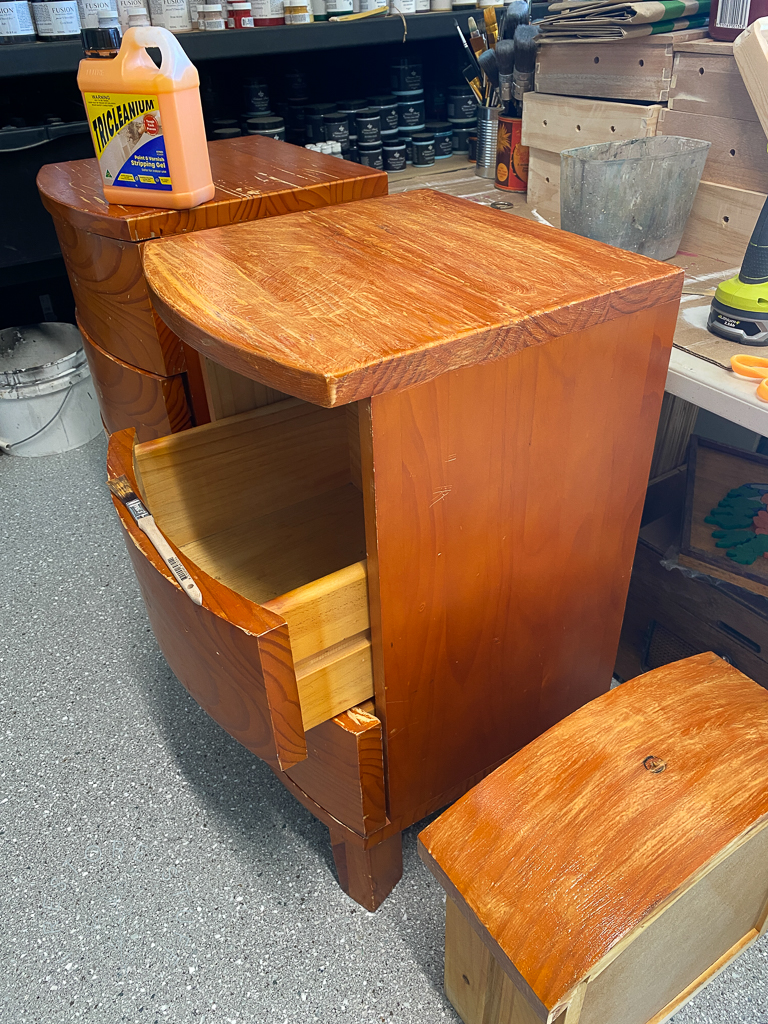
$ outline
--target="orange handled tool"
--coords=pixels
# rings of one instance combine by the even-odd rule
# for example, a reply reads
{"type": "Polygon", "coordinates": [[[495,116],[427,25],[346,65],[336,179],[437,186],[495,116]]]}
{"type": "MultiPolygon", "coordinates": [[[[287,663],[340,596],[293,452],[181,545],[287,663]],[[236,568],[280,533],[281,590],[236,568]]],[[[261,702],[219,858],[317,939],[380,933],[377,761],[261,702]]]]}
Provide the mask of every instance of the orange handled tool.
{"type": "Polygon", "coordinates": [[[731,357],[731,369],[738,375],[752,380],[759,381],[756,394],[761,401],[768,403],[768,358],[743,354],[739,354],[731,357]]]}

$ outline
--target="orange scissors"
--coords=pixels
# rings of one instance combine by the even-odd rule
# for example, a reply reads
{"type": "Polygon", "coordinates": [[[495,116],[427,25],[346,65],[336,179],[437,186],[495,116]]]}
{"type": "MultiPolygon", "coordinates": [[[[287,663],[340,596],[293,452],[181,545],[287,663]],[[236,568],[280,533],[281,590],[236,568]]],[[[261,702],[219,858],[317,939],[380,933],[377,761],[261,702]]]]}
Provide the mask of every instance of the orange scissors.
{"type": "Polygon", "coordinates": [[[759,381],[756,394],[761,401],[768,403],[768,358],[744,354],[739,354],[731,357],[731,367],[734,373],[742,377],[759,381]]]}

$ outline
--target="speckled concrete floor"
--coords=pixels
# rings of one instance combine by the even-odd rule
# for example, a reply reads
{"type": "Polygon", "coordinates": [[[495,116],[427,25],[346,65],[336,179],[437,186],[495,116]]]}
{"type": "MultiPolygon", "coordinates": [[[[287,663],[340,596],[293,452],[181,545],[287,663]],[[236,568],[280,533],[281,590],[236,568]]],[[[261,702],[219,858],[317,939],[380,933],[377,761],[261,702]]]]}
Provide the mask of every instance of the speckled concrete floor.
{"type": "MultiPolygon", "coordinates": [[[[417,825],[405,837],[405,878],[374,916],[347,899],[335,882],[326,829],[290,797],[269,770],[213,724],[172,677],[151,634],[103,481],[105,445],[101,437],[78,451],[43,459],[0,457],[0,829],[0,1023],[5,1024],[156,1022],[215,1024],[326,1022],[425,1024],[459,1021],[441,992],[443,896],[416,856],[417,825]]],[[[674,1018],[676,1024],[761,1024],[768,1021],[768,941],[763,940],[674,1018]]]]}

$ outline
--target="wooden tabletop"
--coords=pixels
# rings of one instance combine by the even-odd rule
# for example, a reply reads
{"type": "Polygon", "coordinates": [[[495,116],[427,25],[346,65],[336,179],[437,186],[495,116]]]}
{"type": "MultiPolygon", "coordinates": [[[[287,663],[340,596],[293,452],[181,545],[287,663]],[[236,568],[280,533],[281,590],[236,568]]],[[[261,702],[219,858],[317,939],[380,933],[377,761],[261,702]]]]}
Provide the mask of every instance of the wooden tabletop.
{"type": "Polygon", "coordinates": [[[110,204],[105,200],[96,160],[91,159],[46,165],[39,172],[37,182],[43,203],[51,213],[60,215],[77,226],[99,235],[135,241],[187,232],[325,205],[387,194],[387,173],[261,136],[247,136],[209,143],[210,161],[216,192],[212,200],[190,210],[176,211],[145,207],[110,204]]]}
{"type": "Polygon", "coordinates": [[[211,359],[288,394],[330,407],[426,381],[454,368],[506,356],[519,349],[679,297],[683,271],[640,256],[433,191],[419,190],[336,207],[159,240],[145,246],[144,269],[156,311],[175,333],[211,359]]]}
{"type": "Polygon", "coordinates": [[[653,913],[660,910],[730,844],[764,824],[768,815],[768,692],[710,652],[673,664],[634,679],[589,703],[540,736],[450,808],[420,835],[420,855],[452,897],[474,915],[539,1000],[550,1012],[568,1002],[576,985],[653,913]]]}

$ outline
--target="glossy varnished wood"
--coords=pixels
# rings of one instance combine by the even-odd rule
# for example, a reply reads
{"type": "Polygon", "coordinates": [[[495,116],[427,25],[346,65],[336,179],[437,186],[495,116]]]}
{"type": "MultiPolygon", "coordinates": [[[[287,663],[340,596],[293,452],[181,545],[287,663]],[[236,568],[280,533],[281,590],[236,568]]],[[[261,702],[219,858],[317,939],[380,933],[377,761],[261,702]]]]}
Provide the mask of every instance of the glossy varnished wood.
{"type": "Polygon", "coordinates": [[[452,197],[425,190],[282,218],[268,225],[249,223],[147,243],[144,252],[145,272],[155,308],[178,336],[213,360],[280,391],[327,407],[422,383],[452,369],[502,358],[570,333],[605,324],[653,305],[678,299],[683,275],[678,269],[452,197]]]}
{"type": "MultiPolygon", "coordinates": [[[[306,745],[287,625],[281,618],[242,597],[185,560],[184,555],[175,547],[177,557],[190,568],[203,596],[203,607],[196,606],[182,591],[145,535],[140,531],[121,502],[113,500],[125,532],[126,545],[138,579],[152,628],[171,669],[207,713],[238,741],[278,770],[285,770],[306,757],[306,745]]],[[[110,479],[125,475],[136,492],[140,493],[133,466],[133,431],[123,431],[110,437],[108,472],[110,479]]]]}
{"type": "Polygon", "coordinates": [[[403,869],[401,836],[398,832],[367,848],[349,840],[331,824],[329,828],[335,866],[340,886],[354,900],[370,912],[376,910],[401,878],[403,869]]]}
{"type": "Polygon", "coordinates": [[[192,426],[193,421],[185,387],[184,375],[162,376],[138,369],[103,351],[93,340],[78,317],[78,322],[104,425],[109,433],[129,428],[134,428],[140,441],[149,441],[192,426]]]}
{"type": "Polygon", "coordinates": [[[62,216],[75,227],[100,235],[133,242],[251,220],[387,194],[387,177],[385,173],[259,136],[251,136],[209,143],[209,155],[216,192],[212,200],[192,209],[180,211],[108,204],[104,198],[96,161],[92,159],[44,166],[39,173],[37,181],[43,203],[50,212],[62,216]]]}
{"type": "Polygon", "coordinates": [[[619,1019],[637,1024],[663,1019],[759,934],[764,925],[768,870],[766,839],[768,835],[768,692],[710,653],[650,672],[598,698],[535,740],[420,834],[420,854],[541,1019],[553,1021],[564,1009],[583,1024],[619,1019]]]}
{"type": "Polygon", "coordinates": [[[529,348],[512,357],[450,372],[422,386],[371,398],[362,472],[376,487],[365,489],[376,705],[385,727],[390,819],[406,826],[455,797],[462,783],[503,760],[554,723],[608,688],[616,653],[678,304],[671,302],[529,348]]]}

